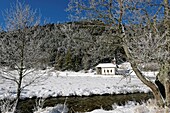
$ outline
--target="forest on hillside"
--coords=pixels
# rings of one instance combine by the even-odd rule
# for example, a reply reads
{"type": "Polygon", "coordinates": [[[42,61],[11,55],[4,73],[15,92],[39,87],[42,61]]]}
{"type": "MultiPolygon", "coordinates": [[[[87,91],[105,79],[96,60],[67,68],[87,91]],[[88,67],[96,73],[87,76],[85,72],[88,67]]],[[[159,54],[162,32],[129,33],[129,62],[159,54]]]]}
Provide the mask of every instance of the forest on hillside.
{"type": "MultiPolygon", "coordinates": [[[[82,70],[87,70],[91,68],[94,68],[98,63],[111,62],[112,59],[115,58],[117,59],[117,63],[123,62],[125,59],[124,53],[122,48],[118,46],[120,40],[118,38],[112,37],[112,35],[115,31],[114,29],[110,30],[109,25],[108,26],[103,23],[100,21],[94,20],[96,21],[89,21],[71,22],[60,24],[47,24],[44,26],[37,26],[33,28],[29,28],[30,32],[31,31],[28,35],[34,36],[35,32],[39,32],[36,34],[38,34],[37,38],[39,38],[42,42],[40,46],[41,48],[41,52],[47,54],[43,54],[48,57],[42,58],[39,62],[41,63],[38,65],[41,69],[45,69],[48,66],[53,66],[57,70],[62,70],[60,71],[69,70],[77,71],[82,70]]],[[[2,39],[14,38],[17,37],[18,31],[12,31],[10,32],[1,32],[0,37],[2,39]]],[[[14,68],[12,65],[8,64],[2,59],[1,64],[11,66],[9,67],[14,68]]]]}

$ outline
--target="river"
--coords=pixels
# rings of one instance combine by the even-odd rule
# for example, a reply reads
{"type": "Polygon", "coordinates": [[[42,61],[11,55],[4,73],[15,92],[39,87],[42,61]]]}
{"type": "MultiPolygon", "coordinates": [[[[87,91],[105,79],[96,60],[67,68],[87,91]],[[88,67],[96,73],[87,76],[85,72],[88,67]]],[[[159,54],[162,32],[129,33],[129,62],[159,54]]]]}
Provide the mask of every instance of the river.
{"type": "MultiPolygon", "coordinates": [[[[146,93],[136,93],[134,94],[129,94],[123,95],[125,94],[111,95],[108,94],[104,95],[95,95],[89,96],[77,97],[79,96],[73,97],[50,97],[45,100],[44,107],[50,107],[54,106],[58,104],[64,104],[65,100],[66,102],[66,104],[69,109],[69,113],[80,112],[86,112],[91,111],[95,109],[100,109],[101,107],[106,110],[110,110],[112,109],[112,105],[115,103],[119,105],[123,105],[128,101],[135,101],[141,103],[139,102],[143,102],[149,99],[149,98],[153,98],[153,95],[150,93],[144,94],[146,93]]],[[[33,99],[25,99],[20,101],[19,108],[18,107],[20,113],[32,113],[35,105],[36,98],[31,98],[33,99]]]]}

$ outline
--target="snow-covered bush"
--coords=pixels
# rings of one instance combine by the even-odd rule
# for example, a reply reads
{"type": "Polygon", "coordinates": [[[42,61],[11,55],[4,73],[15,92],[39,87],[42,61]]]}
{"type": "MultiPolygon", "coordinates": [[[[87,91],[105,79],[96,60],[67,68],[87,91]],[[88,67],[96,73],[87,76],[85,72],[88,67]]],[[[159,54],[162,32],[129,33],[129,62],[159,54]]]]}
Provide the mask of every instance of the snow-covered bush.
{"type": "Polygon", "coordinates": [[[57,104],[57,106],[56,106],[52,109],[50,113],[68,113],[69,110],[67,106],[63,104],[57,104]]]}
{"type": "Polygon", "coordinates": [[[64,104],[57,104],[56,106],[52,107],[47,107],[43,109],[44,101],[45,103],[44,99],[40,99],[37,101],[36,102],[36,108],[34,113],[68,113],[69,110],[66,104],[67,100],[67,99],[66,97],[64,104]]]}
{"type": "Polygon", "coordinates": [[[3,99],[5,100],[1,100],[0,103],[0,112],[3,113],[13,113],[13,112],[15,105],[15,101],[13,104],[10,99],[3,99]]]}
{"type": "Polygon", "coordinates": [[[49,107],[42,109],[38,109],[38,111],[33,112],[35,113],[68,113],[69,109],[68,108],[65,104],[58,104],[54,107],[49,107]]]}
{"type": "Polygon", "coordinates": [[[45,102],[45,98],[38,98],[40,99],[36,99],[35,104],[34,111],[38,111],[42,110],[45,102]]]}

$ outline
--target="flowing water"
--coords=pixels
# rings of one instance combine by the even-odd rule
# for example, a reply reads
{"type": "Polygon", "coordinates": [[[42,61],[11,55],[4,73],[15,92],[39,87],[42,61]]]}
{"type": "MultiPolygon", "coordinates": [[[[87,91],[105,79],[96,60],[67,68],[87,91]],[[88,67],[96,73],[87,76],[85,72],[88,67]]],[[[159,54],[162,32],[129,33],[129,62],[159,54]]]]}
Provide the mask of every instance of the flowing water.
{"type": "MultiPolygon", "coordinates": [[[[97,95],[85,97],[55,97],[48,98],[45,100],[44,107],[50,107],[54,106],[58,104],[64,104],[65,100],[70,113],[79,112],[84,112],[91,111],[95,109],[99,109],[102,108],[106,110],[110,110],[112,109],[112,105],[115,103],[119,105],[123,105],[128,101],[144,102],[145,101],[149,99],[149,98],[153,98],[153,95],[150,93],[144,94],[146,93],[137,93],[133,94],[129,94],[123,95],[124,94],[114,95],[107,95],[97,96],[97,95]]],[[[33,99],[27,99],[21,100],[19,107],[20,112],[18,113],[32,113],[35,105],[36,98],[31,98],[33,99]]]]}

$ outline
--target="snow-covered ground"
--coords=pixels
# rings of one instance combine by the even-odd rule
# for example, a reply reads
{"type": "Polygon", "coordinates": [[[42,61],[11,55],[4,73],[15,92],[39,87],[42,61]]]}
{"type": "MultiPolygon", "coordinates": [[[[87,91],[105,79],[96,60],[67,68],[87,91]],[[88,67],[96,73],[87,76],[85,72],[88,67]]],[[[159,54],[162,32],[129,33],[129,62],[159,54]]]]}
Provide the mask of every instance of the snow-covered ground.
{"type": "MultiPolygon", "coordinates": [[[[122,94],[138,92],[142,92],[146,93],[150,91],[150,89],[146,86],[135,76],[134,72],[129,76],[125,78],[121,75],[96,75],[95,73],[89,72],[91,73],[77,72],[68,72],[70,71],[60,72],[55,70],[51,68],[52,69],[35,71],[34,73],[30,73],[31,75],[25,78],[24,82],[26,83],[27,82],[33,78],[37,76],[41,75],[41,77],[38,81],[31,85],[25,88],[24,89],[21,94],[22,98],[42,97],[46,97],[53,96],[51,97],[62,96],[81,96],[85,95],[86,96],[95,94],[99,95],[106,94],[122,94]]],[[[117,106],[113,105],[113,110],[108,111],[102,110],[104,109],[99,109],[89,112],[90,113],[155,113],[154,108],[156,107],[152,107],[148,108],[146,104],[140,105],[134,104],[134,102],[130,102],[132,103],[128,103],[124,106],[117,106]]],[[[5,98],[12,98],[16,96],[16,85],[12,82],[4,80],[5,79],[0,79],[0,99],[5,98]]],[[[147,77],[152,79],[153,81],[155,78],[155,74],[156,76],[157,72],[143,72],[147,77]]],[[[46,108],[41,110],[35,113],[51,113],[51,110],[56,110],[52,107],[48,107],[46,108]]]]}
{"type": "MultiPolygon", "coordinates": [[[[165,109],[160,108],[154,105],[143,103],[142,105],[136,104],[133,102],[129,102],[127,105],[123,106],[115,106],[115,109],[107,111],[102,109],[97,109],[90,112],[86,112],[89,113],[165,113],[165,109]]],[[[167,113],[169,113],[168,111],[167,113]]]]}
{"type": "MultiPolygon", "coordinates": [[[[75,95],[80,96],[84,95],[86,96],[94,94],[100,95],[105,94],[122,94],[138,92],[143,92],[147,93],[151,90],[143,84],[132,72],[131,76],[131,80],[129,81],[130,77],[124,78],[120,75],[113,75],[115,76],[109,75],[96,75],[93,73],[73,72],[66,71],[64,72],[60,72],[52,69],[48,69],[46,73],[44,74],[43,75],[44,71],[38,71],[34,73],[32,73],[32,76],[41,75],[42,73],[42,78],[40,81],[33,84],[27,87],[23,90],[21,94],[22,98],[30,98],[35,96],[40,97],[46,97],[53,96],[51,97],[62,96],[73,96],[75,95]]],[[[14,83],[0,79],[0,98],[3,98],[8,96],[12,97],[16,96],[16,87],[14,83]]],[[[145,74],[153,79],[154,78],[156,73],[152,72],[146,72],[145,74]]],[[[29,77],[25,80],[31,79],[31,77],[29,77]]]]}
{"type": "MultiPolygon", "coordinates": [[[[117,104],[112,105],[113,110],[109,110],[107,111],[101,108],[102,109],[96,109],[90,112],[85,112],[88,113],[166,113],[164,112],[169,113],[170,111],[166,112],[166,110],[162,108],[157,107],[159,106],[154,106],[156,105],[155,102],[156,104],[155,100],[151,100],[151,99],[147,101],[147,102],[140,105],[139,103],[132,101],[127,102],[126,104],[122,106],[118,106],[117,104]]],[[[36,113],[59,113],[57,112],[53,112],[55,111],[59,111],[61,113],[67,113],[68,109],[67,106],[66,106],[59,104],[57,106],[53,107],[47,107],[43,109],[38,109],[40,110],[33,112],[36,113]],[[64,112],[65,111],[67,112],[64,112]]]]}

